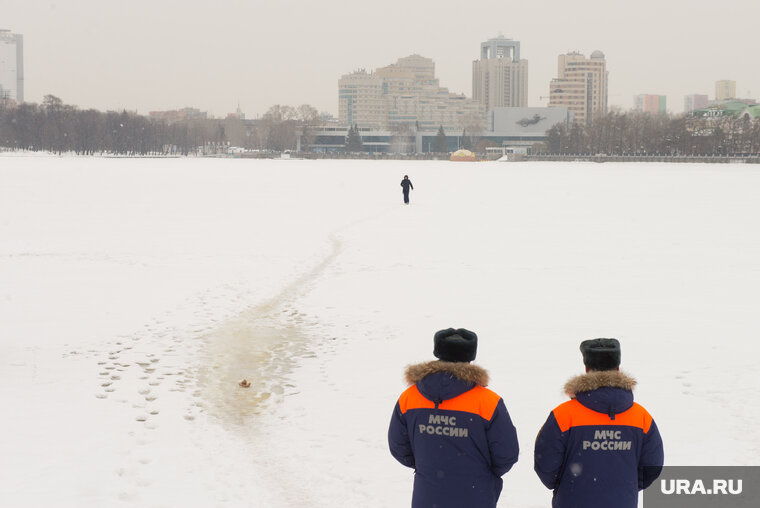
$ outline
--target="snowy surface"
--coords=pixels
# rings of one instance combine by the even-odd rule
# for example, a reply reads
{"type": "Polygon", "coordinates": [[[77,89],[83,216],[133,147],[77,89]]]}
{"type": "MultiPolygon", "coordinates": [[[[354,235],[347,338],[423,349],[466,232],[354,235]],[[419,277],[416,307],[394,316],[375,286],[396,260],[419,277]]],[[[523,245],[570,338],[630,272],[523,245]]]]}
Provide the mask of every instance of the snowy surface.
{"type": "Polygon", "coordinates": [[[563,401],[562,384],[583,369],[577,343],[586,338],[616,336],[623,342],[623,368],[640,380],[635,396],[654,416],[662,433],[669,465],[754,465],[760,453],[757,365],[760,297],[760,170],[752,166],[717,165],[494,163],[87,158],[2,154],[0,168],[0,506],[111,506],[408,507],[413,475],[387,453],[386,432],[407,364],[432,359],[432,333],[448,326],[470,328],[480,335],[477,363],[491,372],[491,388],[503,396],[521,438],[521,460],[506,476],[500,506],[547,507],[550,497],[532,471],[532,441],[551,408],[563,401]],[[407,173],[415,184],[410,206],[403,206],[399,182],[407,173]],[[236,383],[243,377],[253,382],[247,390],[236,383]]]}

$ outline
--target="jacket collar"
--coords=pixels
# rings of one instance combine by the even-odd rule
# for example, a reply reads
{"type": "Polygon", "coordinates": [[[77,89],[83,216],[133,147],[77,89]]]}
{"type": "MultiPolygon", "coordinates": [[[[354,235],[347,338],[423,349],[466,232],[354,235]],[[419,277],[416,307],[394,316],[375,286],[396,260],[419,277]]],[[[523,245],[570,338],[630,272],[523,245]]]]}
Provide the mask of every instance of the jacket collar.
{"type": "Polygon", "coordinates": [[[626,411],[633,406],[633,395],[632,391],[636,383],[634,379],[626,374],[618,371],[593,371],[586,374],[574,377],[565,384],[565,391],[568,396],[575,399],[584,406],[594,411],[609,415],[612,420],[616,415],[626,411]]]}
{"type": "Polygon", "coordinates": [[[484,387],[488,385],[489,379],[488,373],[484,368],[470,363],[458,362],[448,362],[437,360],[407,366],[405,373],[405,377],[407,384],[412,385],[417,383],[427,376],[434,373],[444,373],[454,377],[466,383],[479,385],[484,387]]]}
{"type": "Polygon", "coordinates": [[[565,384],[564,389],[565,393],[571,398],[576,398],[578,393],[596,390],[603,387],[618,388],[628,391],[633,391],[636,384],[636,380],[623,372],[615,370],[607,371],[592,371],[585,374],[573,377],[565,384]]]}

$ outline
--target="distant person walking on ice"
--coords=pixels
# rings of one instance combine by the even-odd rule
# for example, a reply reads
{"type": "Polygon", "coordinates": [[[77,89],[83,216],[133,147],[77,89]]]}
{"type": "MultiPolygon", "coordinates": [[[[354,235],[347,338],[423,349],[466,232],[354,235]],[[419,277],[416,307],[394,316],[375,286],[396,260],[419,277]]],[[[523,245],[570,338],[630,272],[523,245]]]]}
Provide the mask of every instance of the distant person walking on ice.
{"type": "Polygon", "coordinates": [[[577,507],[637,508],[638,490],[646,489],[659,476],[664,462],[663,445],[657,426],[648,412],[633,401],[634,379],[619,371],[621,353],[619,340],[603,338],[583,341],[580,346],[587,373],[570,379],[563,388],[571,400],[559,405],[549,415],[535,442],[534,468],[544,485],[554,491],[552,503],[553,508],[577,507]]]}
{"type": "Polygon", "coordinates": [[[409,205],[409,195],[410,189],[414,189],[412,183],[409,179],[408,175],[405,175],[402,180],[400,185],[402,186],[404,201],[405,204],[409,205]]]}
{"type": "Polygon", "coordinates": [[[434,354],[439,360],[408,366],[405,373],[409,388],[401,394],[395,406],[389,428],[388,436],[390,452],[402,465],[415,469],[412,508],[495,508],[502,489],[502,476],[517,462],[519,448],[516,432],[504,402],[500,396],[487,388],[489,377],[485,369],[469,363],[476,357],[477,335],[469,330],[448,328],[434,334],[434,354]]]}

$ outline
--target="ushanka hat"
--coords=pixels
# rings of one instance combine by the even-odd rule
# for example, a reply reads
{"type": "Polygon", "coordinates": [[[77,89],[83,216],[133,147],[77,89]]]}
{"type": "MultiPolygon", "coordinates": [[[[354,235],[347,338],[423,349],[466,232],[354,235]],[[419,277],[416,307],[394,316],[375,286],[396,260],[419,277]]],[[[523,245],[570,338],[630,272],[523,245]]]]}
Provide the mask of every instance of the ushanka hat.
{"type": "Polygon", "coordinates": [[[477,346],[477,335],[473,332],[462,328],[458,329],[449,328],[435,333],[434,338],[434,356],[443,361],[452,362],[469,362],[474,360],[476,356],[477,346]]]}
{"type": "Polygon", "coordinates": [[[583,356],[584,365],[592,370],[598,371],[613,370],[619,367],[621,360],[621,350],[619,340],[612,338],[598,338],[583,341],[580,346],[580,350],[583,356]]]}

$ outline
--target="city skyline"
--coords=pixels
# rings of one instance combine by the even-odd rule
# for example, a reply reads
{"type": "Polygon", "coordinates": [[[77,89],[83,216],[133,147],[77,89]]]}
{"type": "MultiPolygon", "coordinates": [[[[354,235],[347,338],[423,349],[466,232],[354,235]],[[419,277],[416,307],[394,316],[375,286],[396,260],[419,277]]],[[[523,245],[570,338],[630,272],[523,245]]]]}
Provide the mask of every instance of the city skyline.
{"type": "Polygon", "coordinates": [[[399,58],[415,53],[434,60],[440,85],[451,92],[472,97],[472,63],[479,58],[480,42],[500,35],[521,42],[521,57],[530,61],[528,106],[548,106],[549,84],[556,75],[557,55],[575,51],[588,55],[597,49],[605,53],[609,75],[609,106],[631,109],[634,96],[644,93],[666,95],[671,112],[681,113],[685,96],[695,94],[714,96],[717,80],[736,81],[736,94],[744,99],[760,97],[760,69],[756,66],[750,37],[760,4],[747,0],[733,2],[728,12],[676,0],[665,13],[660,3],[644,0],[624,13],[614,13],[606,2],[591,0],[568,5],[542,1],[505,7],[501,2],[485,0],[472,15],[461,13],[461,6],[452,2],[423,2],[412,4],[391,0],[381,12],[335,0],[326,0],[318,5],[297,0],[254,6],[238,0],[220,0],[211,11],[198,2],[136,0],[119,6],[88,0],[79,0],[73,4],[4,0],[2,28],[24,36],[25,100],[39,103],[47,93],[85,109],[125,109],[145,114],[150,111],[195,107],[219,117],[236,110],[238,103],[248,118],[256,118],[273,104],[308,104],[338,117],[337,83],[341,76],[361,68],[374,69],[388,66],[399,58]],[[731,23],[715,21],[717,15],[725,16],[731,23]],[[347,22],[337,11],[351,13],[347,22]]]}

